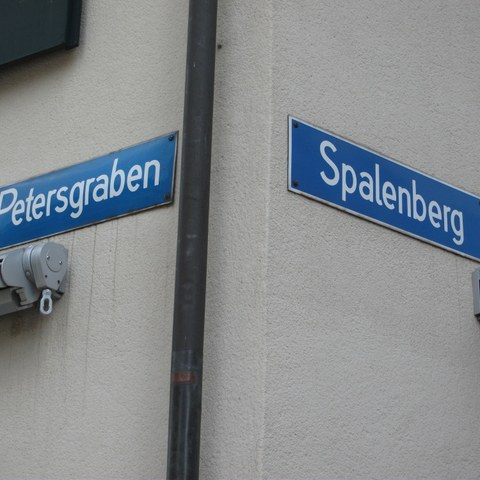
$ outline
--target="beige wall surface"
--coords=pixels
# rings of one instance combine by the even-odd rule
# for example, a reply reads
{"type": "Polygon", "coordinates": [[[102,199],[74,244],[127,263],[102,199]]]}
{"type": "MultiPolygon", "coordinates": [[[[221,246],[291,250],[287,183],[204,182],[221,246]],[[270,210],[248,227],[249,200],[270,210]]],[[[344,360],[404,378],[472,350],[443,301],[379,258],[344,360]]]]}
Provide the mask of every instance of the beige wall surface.
{"type": "MultiPolygon", "coordinates": [[[[53,314],[45,319],[32,310],[2,318],[0,324],[0,439],[1,444],[0,479],[105,479],[162,478],[165,474],[169,388],[170,352],[176,244],[177,205],[152,210],[54,237],[68,248],[70,264],[67,293],[55,305],[53,314]]],[[[80,47],[71,51],[58,52],[0,71],[0,148],[3,167],[0,184],[5,185],[99,156],[181,128],[183,111],[183,91],[188,3],[183,1],[99,2],[86,0],[84,4],[80,47]]]]}
{"type": "Polygon", "coordinates": [[[442,1],[278,1],[274,4],[272,146],[268,228],[266,417],[265,432],[265,479],[424,479],[478,478],[480,438],[480,328],[472,313],[470,274],[477,263],[286,191],[287,114],[291,114],[357,142],[478,195],[480,138],[476,125],[480,115],[480,4],[476,1],[456,2],[442,1]]]}
{"type": "MultiPolygon", "coordinates": [[[[202,479],[475,479],[480,471],[480,329],[472,313],[470,275],[477,263],[287,191],[287,116],[291,114],[379,151],[412,167],[478,195],[480,137],[476,131],[480,113],[480,6],[478,1],[403,1],[236,0],[219,2],[217,58],[206,323],[201,460],[202,479]]],[[[53,237],[69,249],[68,290],[47,319],[32,310],[0,318],[0,479],[165,479],[168,418],[170,354],[178,202],[171,205],[53,237]]],[[[85,0],[80,47],[68,52],[57,52],[0,71],[0,124],[1,186],[86,160],[179,129],[181,145],[188,1],[169,0],[133,2],[85,0]]]]}

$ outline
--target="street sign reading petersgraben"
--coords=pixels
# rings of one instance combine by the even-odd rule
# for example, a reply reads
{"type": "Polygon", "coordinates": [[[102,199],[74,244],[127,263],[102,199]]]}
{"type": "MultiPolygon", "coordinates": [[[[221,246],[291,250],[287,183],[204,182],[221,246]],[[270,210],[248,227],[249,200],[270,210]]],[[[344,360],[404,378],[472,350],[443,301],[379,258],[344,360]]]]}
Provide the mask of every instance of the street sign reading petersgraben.
{"type": "Polygon", "coordinates": [[[7,247],[79,228],[160,205],[171,203],[173,199],[174,176],[176,155],[177,133],[171,133],[119,151],[15,184],[0,188],[0,248],[7,247]]]}
{"type": "Polygon", "coordinates": [[[288,186],[289,190],[375,222],[464,256],[480,260],[480,198],[335,135],[289,116],[289,173],[288,186]]]}

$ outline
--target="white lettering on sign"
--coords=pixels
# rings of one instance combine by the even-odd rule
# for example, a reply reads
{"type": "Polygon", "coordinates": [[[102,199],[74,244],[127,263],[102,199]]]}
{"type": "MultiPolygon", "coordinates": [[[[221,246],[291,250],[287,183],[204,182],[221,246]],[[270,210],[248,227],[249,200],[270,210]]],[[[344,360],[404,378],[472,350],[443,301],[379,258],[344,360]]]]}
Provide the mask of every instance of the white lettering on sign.
{"type": "MultiPolygon", "coordinates": [[[[320,155],[326,164],[326,168],[320,171],[320,177],[328,187],[335,187],[339,184],[342,202],[347,202],[348,196],[357,192],[363,200],[382,206],[390,210],[396,210],[400,214],[405,215],[419,222],[429,222],[436,229],[443,228],[444,232],[452,231],[453,235],[452,240],[457,245],[463,245],[464,238],[463,212],[446,205],[442,205],[434,200],[427,202],[422,194],[418,192],[416,181],[411,179],[411,186],[396,186],[391,181],[383,180],[379,164],[375,162],[374,174],[363,171],[358,172],[355,168],[348,164],[342,162],[340,166],[335,163],[333,154],[338,150],[332,142],[325,140],[320,143],[320,155]]],[[[0,202],[0,214],[1,212],[1,200],[0,202]]],[[[15,201],[10,199],[11,204],[15,201]]]]}
{"type": "Polygon", "coordinates": [[[89,205],[90,201],[97,203],[120,196],[126,188],[129,192],[134,192],[140,188],[146,189],[150,187],[149,182],[156,186],[160,184],[160,162],[154,159],[146,162],[143,166],[138,164],[133,165],[127,172],[118,167],[118,158],[114,160],[111,172],[109,176],[105,174],[75,182],[70,186],[60,186],[47,192],[35,193],[34,188],[30,188],[28,195],[24,198],[18,198],[18,190],[13,187],[0,191],[0,215],[10,214],[12,224],[17,226],[24,222],[30,222],[39,220],[43,217],[49,217],[54,213],[60,214],[71,208],[70,216],[75,219],[81,216],[85,205],[89,205]]]}

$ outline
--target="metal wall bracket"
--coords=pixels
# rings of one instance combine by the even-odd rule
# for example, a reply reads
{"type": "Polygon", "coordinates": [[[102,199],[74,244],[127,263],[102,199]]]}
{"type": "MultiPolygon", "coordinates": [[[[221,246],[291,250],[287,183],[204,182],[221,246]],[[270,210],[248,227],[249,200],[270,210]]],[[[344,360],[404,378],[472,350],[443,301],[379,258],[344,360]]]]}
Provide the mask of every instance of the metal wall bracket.
{"type": "Polygon", "coordinates": [[[0,316],[31,307],[41,298],[40,305],[40,312],[44,314],[51,313],[53,306],[52,298],[58,298],[64,294],[68,254],[66,249],[60,244],[48,242],[17,249],[0,255],[0,316]]]}

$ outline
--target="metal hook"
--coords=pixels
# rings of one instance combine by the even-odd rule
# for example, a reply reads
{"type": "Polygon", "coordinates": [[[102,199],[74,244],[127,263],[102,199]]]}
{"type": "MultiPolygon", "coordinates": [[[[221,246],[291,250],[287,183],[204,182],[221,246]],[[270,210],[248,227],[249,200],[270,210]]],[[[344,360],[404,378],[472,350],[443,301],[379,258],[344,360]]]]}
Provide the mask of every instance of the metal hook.
{"type": "Polygon", "coordinates": [[[44,315],[48,315],[52,312],[53,308],[53,301],[51,295],[52,293],[50,289],[46,289],[42,291],[42,296],[40,300],[40,313],[44,315]]]}

